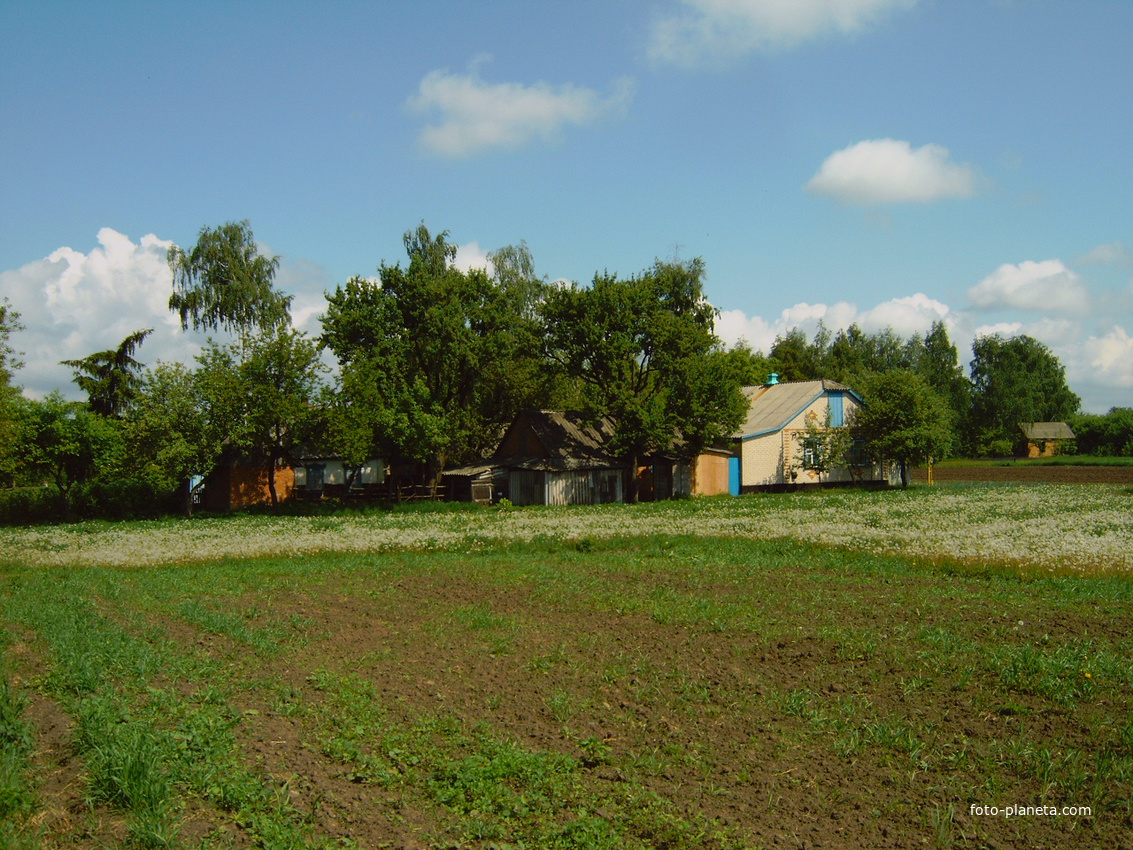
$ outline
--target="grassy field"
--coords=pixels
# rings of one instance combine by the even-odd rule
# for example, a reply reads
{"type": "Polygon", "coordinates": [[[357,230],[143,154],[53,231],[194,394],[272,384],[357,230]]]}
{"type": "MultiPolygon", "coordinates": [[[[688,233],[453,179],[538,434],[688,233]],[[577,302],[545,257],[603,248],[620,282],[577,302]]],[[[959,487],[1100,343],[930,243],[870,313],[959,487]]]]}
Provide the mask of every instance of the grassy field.
{"type": "Polygon", "coordinates": [[[1133,494],[1121,488],[962,487],[864,493],[845,491],[586,509],[433,509],[315,517],[258,517],[0,530],[0,677],[0,847],[107,847],[880,847],[1127,846],[1133,825],[1133,494]],[[1005,816],[1007,806],[1052,807],[1044,810],[1005,816]]]}

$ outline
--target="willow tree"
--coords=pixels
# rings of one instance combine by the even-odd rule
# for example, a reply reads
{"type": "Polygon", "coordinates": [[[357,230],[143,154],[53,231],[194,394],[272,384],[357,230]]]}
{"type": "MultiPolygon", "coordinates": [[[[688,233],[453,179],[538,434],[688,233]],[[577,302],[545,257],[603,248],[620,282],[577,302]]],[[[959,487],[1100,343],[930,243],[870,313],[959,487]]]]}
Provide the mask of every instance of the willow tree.
{"type": "Polygon", "coordinates": [[[255,329],[273,330],[289,323],[292,298],[277,291],[273,284],[279,265],[279,257],[265,257],[258,251],[249,222],[229,222],[216,228],[202,227],[196,244],[187,251],[175,246],[168,251],[168,262],[173,274],[173,290],[168,307],[179,314],[183,330],[224,330],[246,341],[255,329]]]}

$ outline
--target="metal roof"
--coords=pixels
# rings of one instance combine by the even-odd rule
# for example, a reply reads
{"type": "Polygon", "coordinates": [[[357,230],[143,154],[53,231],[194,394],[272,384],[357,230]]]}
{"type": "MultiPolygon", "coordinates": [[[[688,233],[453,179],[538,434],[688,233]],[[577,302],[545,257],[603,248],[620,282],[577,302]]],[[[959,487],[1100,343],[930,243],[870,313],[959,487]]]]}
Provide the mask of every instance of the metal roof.
{"type": "Polygon", "coordinates": [[[832,392],[848,393],[861,400],[853,390],[842,384],[824,379],[809,381],[783,383],[745,387],[743,391],[749,402],[747,419],[733,435],[734,438],[748,438],[781,430],[801,412],[825,393],[832,392]]]}
{"type": "Polygon", "coordinates": [[[1019,426],[1027,440],[1049,440],[1074,439],[1075,435],[1066,422],[1034,422],[1030,423],[1020,423],[1019,426]]]}

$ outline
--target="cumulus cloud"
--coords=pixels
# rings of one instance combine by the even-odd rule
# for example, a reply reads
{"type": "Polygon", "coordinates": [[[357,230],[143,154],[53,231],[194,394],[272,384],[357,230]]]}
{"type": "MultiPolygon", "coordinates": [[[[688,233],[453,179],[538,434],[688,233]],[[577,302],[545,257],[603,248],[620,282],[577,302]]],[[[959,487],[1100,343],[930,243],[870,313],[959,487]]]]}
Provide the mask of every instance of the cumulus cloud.
{"type": "Polygon", "coordinates": [[[861,141],[830,155],[805,187],[808,191],[843,203],[869,205],[908,202],[926,203],[943,199],[971,197],[976,187],[976,173],[971,165],[952,162],[950,152],[940,145],[928,144],[914,150],[908,141],[890,139],[861,141]]]}
{"type": "Polygon", "coordinates": [[[489,252],[481,248],[477,241],[462,245],[458,245],[455,259],[453,266],[461,271],[466,273],[474,269],[480,269],[486,271],[489,275],[493,274],[493,268],[488,256],[489,252]]]}
{"type": "Polygon", "coordinates": [[[935,321],[944,321],[949,327],[955,323],[955,316],[946,305],[921,293],[910,296],[892,299],[863,312],[854,303],[842,301],[831,304],[801,302],[782,310],[774,320],[768,321],[759,316],[748,316],[741,310],[722,310],[715,325],[716,334],[727,345],[733,345],[741,340],[745,341],[754,349],[768,352],[777,336],[782,336],[797,327],[811,336],[821,322],[832,334],[856,324],[869,333],[891,328],[903,336],[927,332],[935,321]]]}
{"type": "Polygon", "coordinates": [[[528,86],[516,83],[489,84],[480,79],[475,70],[467,74],[453,74],[437,69],[421,80],[418,91],[407,103],[412,110],[437,116],[437,121],[424,128],[420,143],[430,152],[447,158],[462,158],[493,149],[516,149],[534,140],[555,138],[566,126],[585,126],[624,110],[633,96],[633,82],[627,78],[619,80],[610,94],[604,96],[593,89],[568,84],[556,86],[541,82],[528,86]]]}
{"type": "Polygon", "coordinates": [[[1126,389],[1133,389],[1133,339],[1122,326],[1115,325],[1105,335],[1088,337],[1081,346],[1087,363],[1098,379],[1126,389]]]}
{"type": "Polygon", "coordinates": [[[102,228],[97,235],[98,246],[87,253],[64,246],[45,258],[0,274],[0,291],[9,296],[26,329],[14,341],[25,354],[25,366],[15,377],[32,395],[41,396],[57,388],[74,396],[76,391],[71,383],[72,371],[58,363],[64,359],[80,359],[96,351],[114,348],[128,335],[142,328],[156,329],[139,350],[144,361],[167,355],[180,356],[187,353],[185,335],[181,334],[177,317],[167,309],[171,288],[171,274],[165,259],[170,242],[148,234],[137,243],[111,228],[102,228]]]}
{"type": "Polygon", "coordinates": [[[756,51],[771,51],[790,48],[808,40],[829,35],[846,35],[861,31],[895,10],[912,7],[918,0],[684,0],[681,10],[657,19],[650,35],[649,54],[653,61],[687,67],[735,59],[756,51]]]}
{"type": "Polygon", "coordinates": [[[766,352],[772,344],[777,334],[775,327],[760,316],[748,316],[743,310],[721,310],[715,322],[715,333],[726,345],[731,346],[744,342],[753,349],[766,352]]]}
{"type": "MultiPolygon", "coordinates": [[[[15,382],[33,397],[42,397],[57,388],[73,399],[84,397],[72,382],[72,369],[58,364],[63,359],[81,359],[95,352],[115,348],[127,335],[144,328],[154,328],[135,356],[149,366],[160,360],[191,363],[205,337],[201,334],[182,332],[178,316],[167,309],[173,281],[166,259],[171,242],[150,234],[137,241],[106,226],[97,233],[98,245],[85,253],[70,247],[60,247],[47,257],[0,273],[0,294],[9,298],[25,329],[12,338],[13,347],[23,352],[24,367],[15,374],[15,382]]],[[[317,317],[326,307],[320,293],[326,288],[326,273],[313,264],[282,264],[276,282],[279,288],[295,295],[292,312],[296,327],[316,334],[319,330],[317,317]]]]}
{"type": "Polygon", "coordinates": [[[924,333],[929,330],[934,322],[944,322],[947,327],[950,322],[950,308],[945,304],[922,293],[911,296],[895,298],[881,304],[861,314],[858,323],[864,330],[873,331],[890,328],[903,336],[910,336],[915,333],[924,333]]]}
{"type": "Polygon", "coordinates": [[[1089,300],[1088,293],[1080,276],[1056,259],[1038,262],[1026,261],[1019,264],[1004,264],[968,290],[968,296],[974,306],[985,309],[1010,308],[1039,311],[1067,312],[1073,314],[1082,314],[1088,310],[1089,300]]]}

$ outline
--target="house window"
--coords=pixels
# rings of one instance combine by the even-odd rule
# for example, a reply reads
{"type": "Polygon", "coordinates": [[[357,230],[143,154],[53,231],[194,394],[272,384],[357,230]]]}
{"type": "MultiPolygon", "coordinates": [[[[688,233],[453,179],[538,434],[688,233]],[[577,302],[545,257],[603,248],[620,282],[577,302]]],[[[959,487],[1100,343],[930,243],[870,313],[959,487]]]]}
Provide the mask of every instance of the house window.
{"type": "Polygon", "coordinates": [[[851,466],[865,466],[869,464],[868,455],[866,449],[866,444],[863,438],[858,437],[853,439],[848,454],[847,458],[851,466]]]}
{"type": "Polygon", "coordinates": [[[822,458],[821,444],[819,440],[814,438],[808,438],[803,441],[803,465],[805,469],[814,469],[821,466],[822,458]]]}

